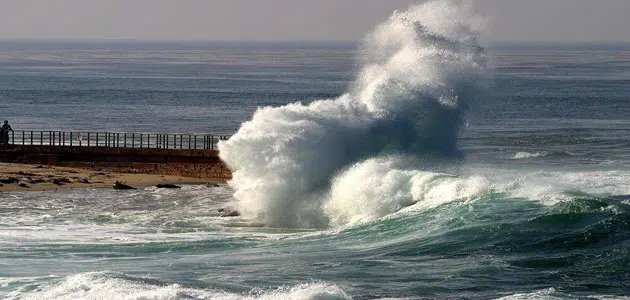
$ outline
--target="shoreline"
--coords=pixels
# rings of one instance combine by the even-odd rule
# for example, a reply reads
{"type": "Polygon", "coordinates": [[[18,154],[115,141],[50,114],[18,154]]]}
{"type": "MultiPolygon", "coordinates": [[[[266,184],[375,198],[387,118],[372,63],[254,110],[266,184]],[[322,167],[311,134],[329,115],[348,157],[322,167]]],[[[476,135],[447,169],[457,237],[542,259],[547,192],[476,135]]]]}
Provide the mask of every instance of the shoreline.
{"type": "Polygon", "coordinates": [[[182,176],[138,173],[122,173],[112,172],[105,170],[93,170],[69,167],[46,165],[20,164],[18,163],[0,163],[0,192],[43,191],[51,191],[64,189],[81,188],[112,188],[115,181],[138,188],[150,187],[159,184],[173,184],[177,185],[192,184],[214,184],[225,183],[227,180],[189,177],[182,176]]]}

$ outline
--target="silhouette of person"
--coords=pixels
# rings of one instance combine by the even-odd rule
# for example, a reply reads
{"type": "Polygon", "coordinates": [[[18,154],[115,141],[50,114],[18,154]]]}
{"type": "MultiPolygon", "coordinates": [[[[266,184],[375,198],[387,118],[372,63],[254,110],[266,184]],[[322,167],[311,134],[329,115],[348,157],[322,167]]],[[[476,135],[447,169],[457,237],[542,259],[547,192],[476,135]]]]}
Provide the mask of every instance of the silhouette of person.
{"type": "Polygon", "coordinates": [[[0,143],[4,145],[8,145],[9,143],[9,131],[13,131],[7,120],[5,120],[3,125],[1,126],[0,131],[0,143]]]}

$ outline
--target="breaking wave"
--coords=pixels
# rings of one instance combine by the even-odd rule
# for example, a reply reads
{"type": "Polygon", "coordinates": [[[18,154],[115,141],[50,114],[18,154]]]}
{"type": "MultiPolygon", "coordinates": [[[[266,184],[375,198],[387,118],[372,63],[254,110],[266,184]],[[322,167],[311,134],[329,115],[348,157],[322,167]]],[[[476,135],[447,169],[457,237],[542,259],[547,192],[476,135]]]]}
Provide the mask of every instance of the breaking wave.
{"type": "Polygon", "coordinates": [[[380,217],[416,202],[432,199],[429,182],[451,179],[462,157],[457,145],[457,137],[468,109],[477,97],[486,62],[486,55],[479,43],[472,15],[468,10],[449,1],[432,1],[395,13],[366,37],[360,53],[361,66],[356,79],[346,93],[335,99],[324,99],[307,104],[295,103],[279,107],[264,107],[257,110],[250,121],[244,123],[230,140],[218,143],[221,157],[234,172],[230,185],[234,188],[239,210],[246,216],[259,220],[270,226],[293,227],[326,227],[359,219],[380,217]]]}

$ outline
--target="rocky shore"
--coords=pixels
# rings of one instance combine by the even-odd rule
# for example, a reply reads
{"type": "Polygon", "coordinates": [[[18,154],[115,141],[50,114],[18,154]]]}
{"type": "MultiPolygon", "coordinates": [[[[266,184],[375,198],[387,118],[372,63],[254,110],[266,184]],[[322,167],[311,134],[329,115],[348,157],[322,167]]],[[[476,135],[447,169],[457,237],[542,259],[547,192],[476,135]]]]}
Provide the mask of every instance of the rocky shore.
{"type": "Polygon", "coordinates": [[[134,187],[145,187],[157,185],[206,184],[214,184],[222,182],[220,181],[211,181],[207,179],[177,176],[152,174],[137,174],[117,173],[99,170],[92,170],[45,165],[38,165],[7,163],[0,163],[0,192],[5,191],[43,191],[73,188],[111,188],[116,181],[134,187]]]}

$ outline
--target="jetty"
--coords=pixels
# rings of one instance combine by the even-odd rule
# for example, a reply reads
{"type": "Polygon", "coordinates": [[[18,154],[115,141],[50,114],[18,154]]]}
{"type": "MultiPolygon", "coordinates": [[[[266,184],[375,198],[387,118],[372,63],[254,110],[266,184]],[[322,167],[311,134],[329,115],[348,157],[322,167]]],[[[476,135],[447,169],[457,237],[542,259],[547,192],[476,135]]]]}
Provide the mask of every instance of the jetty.
{"type": "Polygon", "coordinates": [[[0,162],[63,166],[124,173],[140,173],[170,175],[214,179],[230,179],[231,173],[219,157],[217,145],[219,141],[229,139],[230,135],[226,134],[173,133],[103,132],[25,131],[8,131],[8,143],[0,144],[0,162]]]}

